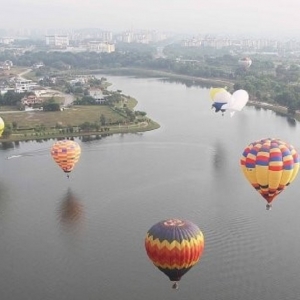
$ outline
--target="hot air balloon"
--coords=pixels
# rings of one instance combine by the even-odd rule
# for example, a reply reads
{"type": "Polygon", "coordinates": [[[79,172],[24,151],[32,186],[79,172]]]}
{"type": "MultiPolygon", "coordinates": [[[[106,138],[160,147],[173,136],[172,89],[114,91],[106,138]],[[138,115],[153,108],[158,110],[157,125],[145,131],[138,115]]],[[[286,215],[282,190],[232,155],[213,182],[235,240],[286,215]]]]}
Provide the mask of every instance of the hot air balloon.
{"type": "Polygon", "coordinates": [[[249,99],[249,95],[247,91],[241,89],[234,92],[228,102],[221,107],[222,109],[223,110],[230,111],[230,115],[233,116],[236,111],[241,111],[247,103],[249,99]]]}
{"type": "Polygon", "coordinates": [[[1,137],[4,130],[5,126],[3,119],[0,117],[0,137],[1,137]]]}
{"type": "Polygon", "coordinates": [[[252,62],[252,61],[249,57],[245,57],[240,59],[239,59],[238,63],[242,68],[247,69],[251,66],[252,62]]]}
{"type": "Polygon", "coordinates": [[[223,113],[226,111],[221,107],[228,102],[231,97],[231,94],[224,88],[211,88],[210,91],[210,96],[213,102],[212,107],[213,108],[215,108],[215,112],[219,112],[220,111],[223,113]]]}
{"type": "Polygon", "coordinates": [[[260,194],[267,202],[266,206],[267,210],[271,209],[271,203],[295,178],[299,170],[299,158],[297,152],[293,146],[279,139],[271,138],[266,138],[254,142],[248,145],[245,149],[240,160],[241,169],[249,182],[260,194]]]}
{"type": "Polygon", "coordinates": [[[51,150],[51,154],[53,158],[60,168],[66,173],[68,178],[69,176],[68,172],[69,173],[73,170],[80,157],[81,151],[81,149],[79,145],[75,142],[71,140],[64,140],[56,142],[52,147],[51,150]]]}
{"type": "Polygon", "coordinates": [[[173,288],[178,290],[178,283],[183,275],[187,272],[196,264],[197,264],[204,250],[204,236],[198,227],[188,220],[174,219],[168,219],[159,222],[151,227],[148,231],[145,240],[145,248],[148,256],[155,266],[166,275],[168,276],[173,283],[173,288]]]}
{"type": "Polygon", "coordinates": [[[209,94],[212,101],[214,101],[214,98],[217,93],[222,92],[226,92],[226,89],[224,88],[210,88],[209,94]]]}

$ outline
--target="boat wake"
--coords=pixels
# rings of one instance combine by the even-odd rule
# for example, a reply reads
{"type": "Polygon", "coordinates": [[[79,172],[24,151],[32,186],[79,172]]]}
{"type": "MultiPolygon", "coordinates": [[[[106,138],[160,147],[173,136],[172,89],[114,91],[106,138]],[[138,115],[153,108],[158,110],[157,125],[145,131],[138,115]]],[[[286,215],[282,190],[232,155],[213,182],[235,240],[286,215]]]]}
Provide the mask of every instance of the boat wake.
{"type": "Polygon", "coordinates": [[[22,157],[22,155],[11,155],[13,156],[8,156],[7,159],[12,159],[22,157]]]}

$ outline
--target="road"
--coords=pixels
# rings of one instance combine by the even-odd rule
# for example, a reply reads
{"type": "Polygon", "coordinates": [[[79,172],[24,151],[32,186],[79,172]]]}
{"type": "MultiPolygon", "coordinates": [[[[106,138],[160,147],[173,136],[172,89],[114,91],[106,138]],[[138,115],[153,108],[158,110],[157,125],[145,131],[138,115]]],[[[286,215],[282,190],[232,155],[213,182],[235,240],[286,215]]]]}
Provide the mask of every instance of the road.
{"type": "Polygon", "coordinates": [[[27,79],[22,76],[30,72],[31,70],[32,72],[32,69],[28,69],[24,71],[23,72],[18,74],[18,77],[25,80],[27,79]]]}

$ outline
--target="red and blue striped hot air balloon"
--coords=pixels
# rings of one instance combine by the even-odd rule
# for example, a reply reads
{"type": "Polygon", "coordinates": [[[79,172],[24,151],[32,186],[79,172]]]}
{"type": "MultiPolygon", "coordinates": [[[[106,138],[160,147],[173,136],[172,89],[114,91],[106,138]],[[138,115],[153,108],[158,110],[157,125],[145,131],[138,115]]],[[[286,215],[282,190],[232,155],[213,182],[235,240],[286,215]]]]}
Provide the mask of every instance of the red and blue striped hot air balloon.
{"type": "Polygon", "coordinates": [[[267,210],[271,209],[271,202],[294,180],[298,173],[299,169],[299,158],[297,152],[293,146],[279,139],[271,138],[265,138],[252,143],[245,148],[240,161],[241,168],[245,176],[250,183],[260,194],[267,202],[267,210]]]}
{"type": "Polygon", "coordinates": [[[178,282],[184,274],[190,270],[193,266],[197,264],[204,250],[204,236],[200,229],[194,224],[188,220],[172,219],[167,219],[159,222],[151,227],[147,233],[145,240],[145,248],[148,256],[155,266],[166,275],[169,277],[170,281],[174,282],[173,288],[178,289],[178,282]]]}

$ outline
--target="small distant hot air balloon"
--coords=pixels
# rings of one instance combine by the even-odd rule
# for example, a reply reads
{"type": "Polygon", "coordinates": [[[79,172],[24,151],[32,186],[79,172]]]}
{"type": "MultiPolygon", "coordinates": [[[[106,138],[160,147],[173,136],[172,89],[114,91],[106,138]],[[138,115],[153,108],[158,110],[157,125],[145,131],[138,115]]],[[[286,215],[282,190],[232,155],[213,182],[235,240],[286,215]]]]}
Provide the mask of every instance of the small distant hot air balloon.
{"type": "Polygon", "coordinates": [[[0,138],[2,136],[5,126],[5,124],[2,118],[0,116],[0,138]]]}
{"type": "MultiPolygon", "coordinates": [[[[60,168],[66,173],[70,173],[73,169],[80,158],[81,150],[80,145],[75,142],[71,140],[64,140],[56,142],[52,147],[51,150],[51,154],[53,158],[60,168]]],[[[66,176],[69,177],[69,175],[66,176]]]]}
{"type": "Polygon", "coordinates": [[[166,275],[168,276],[173,283],[173,288],[178,289],[178,282],[184,274],[190,270],[193,266],[197,264],[204,250],[204,237],[200,229],[194,224],[188,220],[174,219],[167,219],[159,222],[151,227],[148,231],[145,240],[145,248],[148,256],[155,266],[166,275]]]}
{"type": "Polygon", "coordinates": [[[252,61],[249,57],[245,57],[240,59],[239,58],[238,64],[245,69],[247,69],[251,66],[252,62],[252,61]]]}
{"type": "Polygon", "coordinates": [[[245,149],[240,160],[241,169],[249,182],[260,194],[267,202],[267,210],[271,209],[271,203],[295,178],[299,170],[299,158],[297,152],[293,146],[279,139],[271,138],[265,138],[249,144],[245,149]]]}

